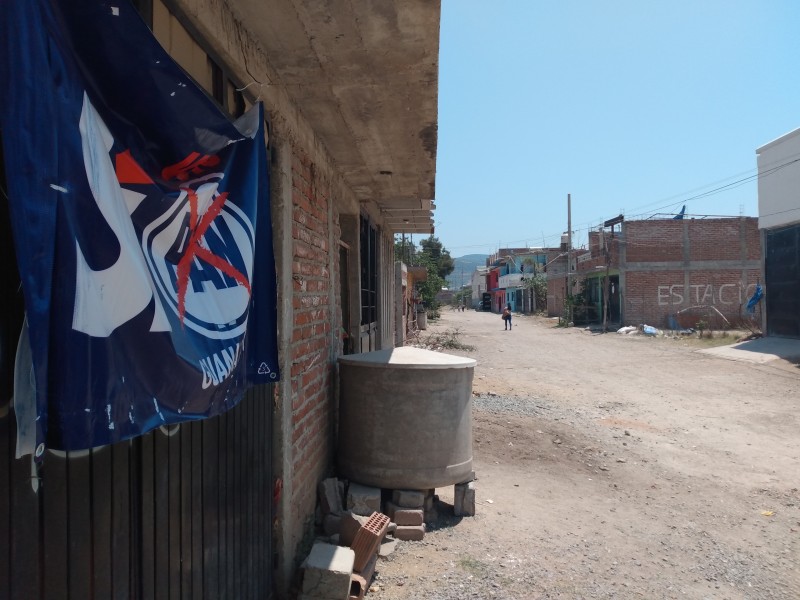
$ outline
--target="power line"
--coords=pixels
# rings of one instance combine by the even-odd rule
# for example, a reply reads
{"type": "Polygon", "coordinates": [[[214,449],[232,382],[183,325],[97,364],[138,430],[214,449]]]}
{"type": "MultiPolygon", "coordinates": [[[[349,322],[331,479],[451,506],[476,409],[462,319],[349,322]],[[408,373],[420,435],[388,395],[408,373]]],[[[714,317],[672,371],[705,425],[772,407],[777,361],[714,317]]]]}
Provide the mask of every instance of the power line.
{"type": "MultiPolygon", "coordinates": [[[[689,191],[636,207],[631,210],[641,210],[649,206],[677,198],[681,199],[654,209],[629,215],[634,218],[659,212],[688,202],[705,198],[732,190],[751,182],[773,174],[778,171],[793,164],[800,162],[800,152],[790,156],[791,160],[777,164],[778,160],[762,166],[777,165],[726,184],[689,197],[684,199],[683,194],[693,192],[750,172],[753,169],[699,187],[689,191]]],[[[591,231],[595,226],[588,222],[577,228],[572,233],[579,234],[591,231]]],[[[485,243],[451,247],[452,249],[469,248],[494,247],[494,243],[485,243]]],[[[543,237],[543,242],[555,238],[560,239],[561,233],[554,233],[543,237]]],[[[792,211],[797,209],[790,209],[763,215],[760,216],[770,216],[792,211]]],[[[506,243],[512,245],[526,241],[530,236],[506,243]]]]}

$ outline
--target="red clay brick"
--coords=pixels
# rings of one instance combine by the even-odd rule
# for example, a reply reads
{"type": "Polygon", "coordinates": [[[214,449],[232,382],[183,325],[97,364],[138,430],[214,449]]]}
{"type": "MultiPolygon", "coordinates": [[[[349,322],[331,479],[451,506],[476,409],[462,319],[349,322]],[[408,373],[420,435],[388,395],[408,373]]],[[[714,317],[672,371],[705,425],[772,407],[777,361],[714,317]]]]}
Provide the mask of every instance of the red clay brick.
{"type": "Polygon", "coordinates": [[[422,524],[424,520],[424,513],[423,509],[409,509],[401,508],[390,502],[386,502],[386,512],[390,519],[399,526],[417,526],[422,524]]]}
{"type": "Polygon", "coordinates": [[[350,547],[352,548],[356,556],[354,564],[354,570],[361,571],[365,568],[370,560],[376,553],[381,541],[385,535],[390,521],[388,516],[378,512],[374,512],[369,518],[366,524],[359,529],[350,547]]]}
{"type": "Polygon", "coordinates": [[[425,524],[417,526],[398,526],[393,534],[395,538],[406,541],[420,541],[424,539],[425,529],[425,524]]]}

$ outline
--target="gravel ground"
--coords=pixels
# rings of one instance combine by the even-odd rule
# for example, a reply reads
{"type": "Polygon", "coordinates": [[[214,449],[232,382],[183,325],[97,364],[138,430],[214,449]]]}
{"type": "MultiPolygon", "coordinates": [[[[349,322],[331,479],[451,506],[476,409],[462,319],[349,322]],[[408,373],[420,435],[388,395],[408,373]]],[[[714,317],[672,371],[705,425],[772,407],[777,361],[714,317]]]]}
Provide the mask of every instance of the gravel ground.
{"type": "Polygon", "coordinates": [[[800,370],[786,360],[753,365],[707,357],[688,342],[591,334],[573,329],[556,329],[547,320],[514,316],[514,332],[505,332],[494,314],[446,312],[432,330],[459,330],[459,338],[474,349],[447,352],[478,358],[473,387],[473,442],[477,492],[477,515],[463,518],[453,516],[453,487],[439,488],[438,516],[421,543],[402,543],[388,559],[380,561],[368,598],[389,600],[487,598],[511,599],[532,598],[667,598],[797,600],[800,596],[800,432],[796,399],[800,396],[800,370]]]}

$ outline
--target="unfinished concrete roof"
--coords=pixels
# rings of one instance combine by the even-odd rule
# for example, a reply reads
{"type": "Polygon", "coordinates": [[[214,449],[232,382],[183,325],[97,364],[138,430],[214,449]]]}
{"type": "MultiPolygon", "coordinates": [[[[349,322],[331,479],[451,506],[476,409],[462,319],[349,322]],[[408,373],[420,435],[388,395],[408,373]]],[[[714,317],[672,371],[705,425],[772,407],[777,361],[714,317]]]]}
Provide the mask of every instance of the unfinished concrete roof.
{"type": "Polygon", "coordinates": [[[373,201],[379,206],[391,232],[432,233],[435,184],[440,0],[237,0],[237,6],[248,29],[258,38],[285,88],[328,149],[341,173],[361,202],[373,201]]]}

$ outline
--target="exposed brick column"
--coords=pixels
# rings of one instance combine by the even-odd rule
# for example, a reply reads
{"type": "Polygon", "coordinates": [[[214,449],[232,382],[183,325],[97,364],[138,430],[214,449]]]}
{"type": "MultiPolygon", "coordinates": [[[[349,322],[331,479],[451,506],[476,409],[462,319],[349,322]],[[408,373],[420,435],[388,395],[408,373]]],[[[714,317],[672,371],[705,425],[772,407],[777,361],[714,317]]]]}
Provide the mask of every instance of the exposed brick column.
{"type": "Polygon", "coordinates": [[[291,520],[298,535],[307,532],[312,525],[317,483],[332,461],[332,367],[333,353],[331,345],[331,277],[330,217],[329,204],[330,185],[317,166],[303,150],[295,146],[292,158],[292,207],[291,230],[292,254],[292,334],[289,350],[291,358],[291,439],[287,440],[291,446],[293,481],[289,496],[292,509],[291,520]]]}

